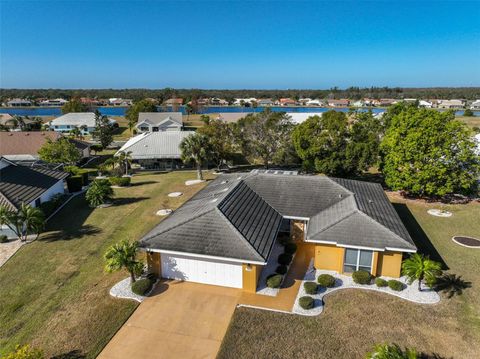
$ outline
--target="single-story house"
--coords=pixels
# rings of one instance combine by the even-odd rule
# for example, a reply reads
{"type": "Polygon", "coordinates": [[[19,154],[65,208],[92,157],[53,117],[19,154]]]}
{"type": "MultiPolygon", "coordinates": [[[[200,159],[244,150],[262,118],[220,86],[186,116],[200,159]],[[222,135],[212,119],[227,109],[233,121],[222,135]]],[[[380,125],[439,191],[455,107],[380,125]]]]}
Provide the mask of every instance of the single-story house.
{"type": "Polygon", "coordinates": [[[180,144],[183,139],[193,133],[193,131],[165,131],[163,132],[148,132],[140,134],[131,138],[119,149],[115,155],[117,155],[121,152],[129,152],[133,162],[139,164],[142,169],[148,169],[171,170],[178,168],[182,165],[181,156],[180,144]]]}
{"type": "Polygon", "coordinates": [[[32,106],[32,102],[29,100],[16,98],[14,99],[7,101],[6,105],[9,107],[23,107],[32,106]]]}
{"type": "Polygon", "coordinates": [[[179,106],[183,105],[183,99],[181,98],[173,98],[166,100],[163,104],[167,106],[179,106]]]}
{"type": "Polygon", "coordinates": [[[416,247],[398,215],[379,184],[321,176],[308,176],[289,174],[270,174],[257,172],[225,174],[219,176],[155,227],[140,240],[140,247],[146,251],[149,268],[161,277],[238,288],[255,293],[262,269],[270,260],[277,261],[271,255],[279,230],[287,227],[293,240],[312,247],[315,268],[347,273],[362,269],[378,276],[399,277],[403,254],[416,252],[416,247]]]}
{"type": "MultiPolygon", "coordinates": [[[[0,156],[15,162],[25,162],[38,161],[39,157],[38,152],[42,146],[46,143],[48,139],[55,141],[64,137],[61,133],[52,131],[23,131],[21,132],[0,132],[0,156]]],[[[69,141],[73,143],[81,154],[82,158],[86,158],[90,157],[90,144],[76,139],[68,138],[69,141]]]]}
{"type": "Polygon", "coordinates": [[[257,104],[257,105],[261,107],[264,106],[272,106],[274,105],[274,101],[270,100],[272,99],[266,98],[268,99],[258,99],[257,104]]]}
{"type": "Polygon", "coordinates": [[[383,107],[387,107],[397,103],[398,101],[395,99],[381,99],[377,101],[377,106],[383,107]]]}
{"type": "Polygon", "coordinates": [[[151,132],[174,131],[181,131],[183,127],[183,117],[181,112],[140,112],[138,116],[138,121],[136,127],[139,132],[151,132]]]}
{"type": "MultiPolygon", "coordinates": [[[[65,185],[64,180],[68,177],[68,173],[50,169],[39,166],[24,166],[16,164],[4,158],[0,157],[0,206],[4,206],[11,210],[17,211],[22,203],[37,207],[42,203],[48,201],[54,196],[65,192],[65,185]]],[[[4,234],[10,237],[14,237],[14,233],[6,226],[0,226],[0,234],[4,234]]]]}
{"type": "Polygon", "coordinates": [[[420,100],[418,106],[422,108],[432,108],[433,106],[432,102],[431,102],[424,100],[420,100]]]}
{"type": "Polygon", "coordinates": [[[348,107],[350,102],[348,99],[341,99],[337,100],[333,99],[327,101],[328,105],[328,106],[333,107],[348,107]]]}
{"type": "Polygon", "coordinates": [[[39,103],[40,106],[61,106],[65,105],[68,101],[61,98],[56,98],[58,99],[48,99],[44,100],[39,103]]]}
{"type": "Polygon", "coordinates": [[[293,106],[297,105],[297,102],[295,100],[288,98],[281,98],[280,100],[279,98],[278,104],[281,106],[293,106]]]}
{"type": "Polygon", "coordinates": [[[247,104],[251,105],[253,103],[258,103],[258,100],[255,98],[236,98],[234,101],[233,105],[238,106],[242,106],[242,104],[247,104]]]}
{"type": "Polygon", "coordinates": [[[449,109],[463,109],[464,107],[464,101],[462,100],[440,100],[438,104],[438,108],[449,109]]]}
{"type": "MultiPolygon", "coordinates": [[[[50,129],[57,132],[69,132],[75,128],[79,128],[84,135],[92,133],[95,129],[95,113],[91,112],[83,112],[73,113],[73,112],[61,116],[49,122],[50,129]]],[[[113,126],[117,125],[116,121],[112,119],[109,119],[110,124],[113,126]]]]}
{"type": "Polygon", "coordinates": [[[478,100],[474,101],[470,106],[470,109],[475,110],[480,110],[480,100],[478,100]]]}
{"type": "Polygon", "coordinates": [[[110,98],[109,100],[109,104],[113,106],[130,106],[133,104],[133,100],[131,99],[114,98],[110,98]]]}

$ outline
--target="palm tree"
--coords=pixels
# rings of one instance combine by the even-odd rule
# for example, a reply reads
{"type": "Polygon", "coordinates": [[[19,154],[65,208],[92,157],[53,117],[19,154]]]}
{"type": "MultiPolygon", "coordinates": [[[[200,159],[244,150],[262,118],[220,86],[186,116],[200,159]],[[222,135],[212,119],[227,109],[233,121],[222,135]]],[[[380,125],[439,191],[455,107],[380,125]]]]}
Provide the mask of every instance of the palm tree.
{"type": "Polygon", "coordinates": [[[131,242],[127,240],[122,240],[122,241],[109,247],[105,253],[104,258],[106,262],[105,269],[109,273],[123,269],[127,270],[130,275],[131,283],[135,283],[135,276],[139,274],[143,268],[143,264],[136,258],[138,249],[138,242],[131,242]]]}
{"type": "Polygon", "coordinates": [[[437,277],[442,274],[441,267],[441,263],[429,259],[429,258],[417,253],[415,253],[412,255],[402,263],[402,273],[408,278],[410,285],[414,280],[418,280],[418,290],[421,291],[421,284],[423,280],[430,288],[434,285],[437,277]]]}
{"type": "Polygon", "coordinates": [[[210,157],[211,153],[210,146],[207,136],[197,133],[195,133],[188,136],[183,139],[180,145],[181,153],[181,157],[184,162],[188,162],[192,161],[195,162],[197,170],[197,179],[203,180],[202,167],[203,163],[207,161],[210,157]]]}
{"type": "Polygon", "coordinates": [[[45,217],[43,212],[38,208],[22,203],[17,211],[11,210],[4,206],[0,206],[0,225],[7,225],[17,236],[22,241],[26,241],[29,234],[36,233],[36,240],[45,226],[45,217]]]}
{"type": "Polygon", "coordinates": [[[71,132],[69,132],[72,137],[76,138],[80,138],[82,135],[81,131],[76,125],[74,128],[69,131],[71,132]]]}
{"type": "Polygon", "coordinates": [[[128,169],[131,165],[132,158],[131,155],[132,152],[130,151],[121,151],[117,157],[116,155],[117,161],[125,170],[125,175],[128,175],[128,169]]]}
{"type": "Polygon", "coordinates": [[[90,206],[94,208],[99,206],[103,204],[112,199],[113,194],[113,190],[108,180],[95,180],[88,189],[86,193],[86,198],[90,206]]]}
{"type": "Polygon", "coordinates": [[[436,290],[441,291],[446,293],[448,298],[452,298],[455,295],[463,295],[463,290],[471,287],[472,283],[468,281],[463,280],[461,276],[458,276],[454,274],[445,274],[438,278],[435,287],[436,290]]]}
{"type": "Polygon", "coordinates": [[[369,359],[416,359],[420,358],[420,356],[415,349],[405,348],[405,351],[400,348],[397,344],[378,344],[380,345],[375,345],[374,350],[370,353],[367,354],[366,358],[369,359]]]}

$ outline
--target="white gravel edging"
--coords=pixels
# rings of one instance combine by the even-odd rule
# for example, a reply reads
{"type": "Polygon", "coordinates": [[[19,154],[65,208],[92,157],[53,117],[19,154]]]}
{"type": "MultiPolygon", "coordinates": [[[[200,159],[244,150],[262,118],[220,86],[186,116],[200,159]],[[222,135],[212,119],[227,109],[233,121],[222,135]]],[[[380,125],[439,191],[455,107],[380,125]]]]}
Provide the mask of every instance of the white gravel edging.
{"type": "Polygon", "coordinates": [[[181,192],[172,192],[168,194],[168,197],[175,198],[183,195],[183,193],[181,192]]]}
{"type": "MultiPolygon", "coordinates": [[[[417,290],[418,284],[416,280],[409,286],[405,277],[398,278],[406,287],[400,292],[394,291],[388,287],[379,288],[375,284],[365,285],[361,285],[354,282],[351,276],[339,274],[334,271],[316,270],[313,267],[313,258],[301,284],[292,311],[293,313],[308,316],[316,316],[323,312],[324,303],[322,298],[332,292],[343,289],[362,289],[380,292],[388,294],[413,302],[421,304],[437,304],[440,300],[440,296],[433,290],[429,289],[425,289],[421,292],[417,290]],[[306,294],[303,283],[307,281],[312,281],[316,282],[316,280],[320,274],[331,274],[336,278],[335,288],[320,288],[318,293],[314,295],[306,294]],[[314,300],[314,308],[307,310],[300,307],[298,301],[301,296],[311,296],[314,300]]],[[[387,280],[391,278],[381,277],[387,280]]]]}
{"type": "Polygon", "coordinates": [[[431,209],[427,210],[427,213],[433,216],[447,218],[452,216],[453,215],[452,212],[447,211],[438,209],[431,209]]]}
{"type": "Polygon", "coordinates": [[[131,280],[129,276],[113,286],[110,290],[110,295],[117,298],[126,299],[131,299],[141,303],[153,290],[157,282],[152,285],[152,288],[149,293],[145,296],[137,295],[131,291],[131,280]]]}

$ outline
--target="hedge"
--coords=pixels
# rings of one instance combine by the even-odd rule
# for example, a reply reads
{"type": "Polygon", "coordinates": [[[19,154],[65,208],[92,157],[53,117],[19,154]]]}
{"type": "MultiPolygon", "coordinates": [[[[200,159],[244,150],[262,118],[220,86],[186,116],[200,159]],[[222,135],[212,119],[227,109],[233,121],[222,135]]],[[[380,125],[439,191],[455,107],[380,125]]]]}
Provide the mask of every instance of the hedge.
{"type": "Polygon", "coordinates": [[[354,282],[358,284],[370,284],[371,280],[371,274],[368,272],[364,270],[361,270],[353,272],[352,277],[354,282]]]}
{"type": "Polygon", "coordinates": [[[404,287],[403,283],[397,280],[389,280],[388,283],[388,287],[393,290],[396,291],[401,291],[405,288],[404,287]]]}
{"type": "Polygon", "coordinates": [[[282,275],[278,274],[274,274],[267,277],[267,282],[266,280],[267,287],[272,288],[279,288],[281,284],[283,277],[282,275]]]}
{"type": "Polygon", "coordinates": [[[286,244],[285,243],[284,252],[290,254],[294,255],[293,254],[297,251],[297,245],[295,243],[291,242],[290,242],[286,244]]]}
{"type": "Polygon", "coordinates": [[[292,260],[293,256],[291,254],[285,253],[283,253],[278,256],[278,263],[282,265],[289,265],[292,260]]]}
{"type": "Polygon", "coordinates": [[[381,278],[376,278],[375,281],[376,286],[379,287],[385,287],[389,284],[388,283],[385,279],[381,278]]]}
{"type": "Polygon", "coordinates": [[[283,232],[278,234],[277,238],[280,244],[285,246],[286,244],[291,243],[290,236],[288,233],[283,233],[283,232]]]}
{"type": "Polygon", "coordinates": [[[111,177],[108,179],[111,185],[125,187],[125,186],[129,186],[131,182],[131,178],[129,177],[111,177]]]}
{"type": "Polygon", "coordinates": [[[304,288],[306,293],[311,295],[316,294],[318,289],[318,285],[314,282],[304,282],[304,288]]]}
{"type": "Polygon", "coordinates": [[[303,309],[308,310],[313,308],[314,304],[314,300],[312,297],[308,296],[304,296],[300,298],[299,299],[299,304],[303,309]]]}
{"type": "Polygon", "coordinates": [[[320,286],[330,288],[335,286],[335,279],[332,275],[328,274],[321,274],[318,278],[317,280],[320,286]]]}
{"type": "Polygon", "coordinates": [[[153,281],[147,278],[143,278],[134,282],[131,287],[133,293],[137,294],[138,295],[144,295],[150,291],[153,285],[153,281]]]}
{"type": "Polygon", "coordinates": [[[83,185],[83,180],[82,176],[76,175],[74,176],[72,176],[68,177],[66,181],[69,192],[77,192],[81,190],[83,185]]]}
{"type": "Polygon", "coordinates": [[[276,271],[275,272],[282,275],[286,274],[288,270],[288,267],[284,265],[279,265],[276,269],[276,271]]]}

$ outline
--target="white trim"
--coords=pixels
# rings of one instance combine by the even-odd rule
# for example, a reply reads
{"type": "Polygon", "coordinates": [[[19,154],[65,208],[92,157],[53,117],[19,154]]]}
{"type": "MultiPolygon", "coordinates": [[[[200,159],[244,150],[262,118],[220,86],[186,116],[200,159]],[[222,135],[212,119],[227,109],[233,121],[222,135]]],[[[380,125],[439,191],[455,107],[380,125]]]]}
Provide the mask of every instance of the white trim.
{"type": "Polygon", "coordinates": [[[337,247],[347,248],[364,250],[375,251],[379,251],[383,252],[386,250],[382,248],[369,247],[361,246],[348,245],[338,244],[337,243],[337,247]]]}
{"type": "Polygon", "coordinates": [[[305,240],[305,242],[309,243],[313,243],[326,244],[335,245],[336,247],[337,243],[337,242],[330,241],[316,240],[305,240]]]}
{"type": "Polygon", "coordinates": [[[418,250],[408,249],[403,249],[391,247],[380,248],[370,247],[361,246],[349,245],[338,244],[338,242],[329,241],[315,240],[306,240],[304,241],[310,243],[329,244],[334,245],[338,247],[346,248],[359,249],[372,250],[380,252],[390,251],[403,252],[412,253],[416,253],[417,251],[418,250]]]}
{"type": "Polygon", "coordinates": [[[390,251],[406,252],[409,253],[416,253],[417,251],[418,250],[408,249],[403,249],[391,247],[385,247],[385,250],[390,251]]]}
{"type": "Polygon", "coordinates": [[[308,217],[303,217],[287,216],[281,216],[285,219],[294,220],[298,220],[307,221],[307,222],[311,219],[308,217]]]}
{"type": "Polygon", "coordinates": [[[183,252],[173,251],[160,249],[144,248],[139,248],[147,252],[153,252],[184,256],[189,257],[195,257],[209,259],[227,261],[232,262],[243,263],[247,264],[266,265],[266,263],[264,262],[252,261],[233,258],[222,257],[214,256],[199,254],[183,252]]]}

